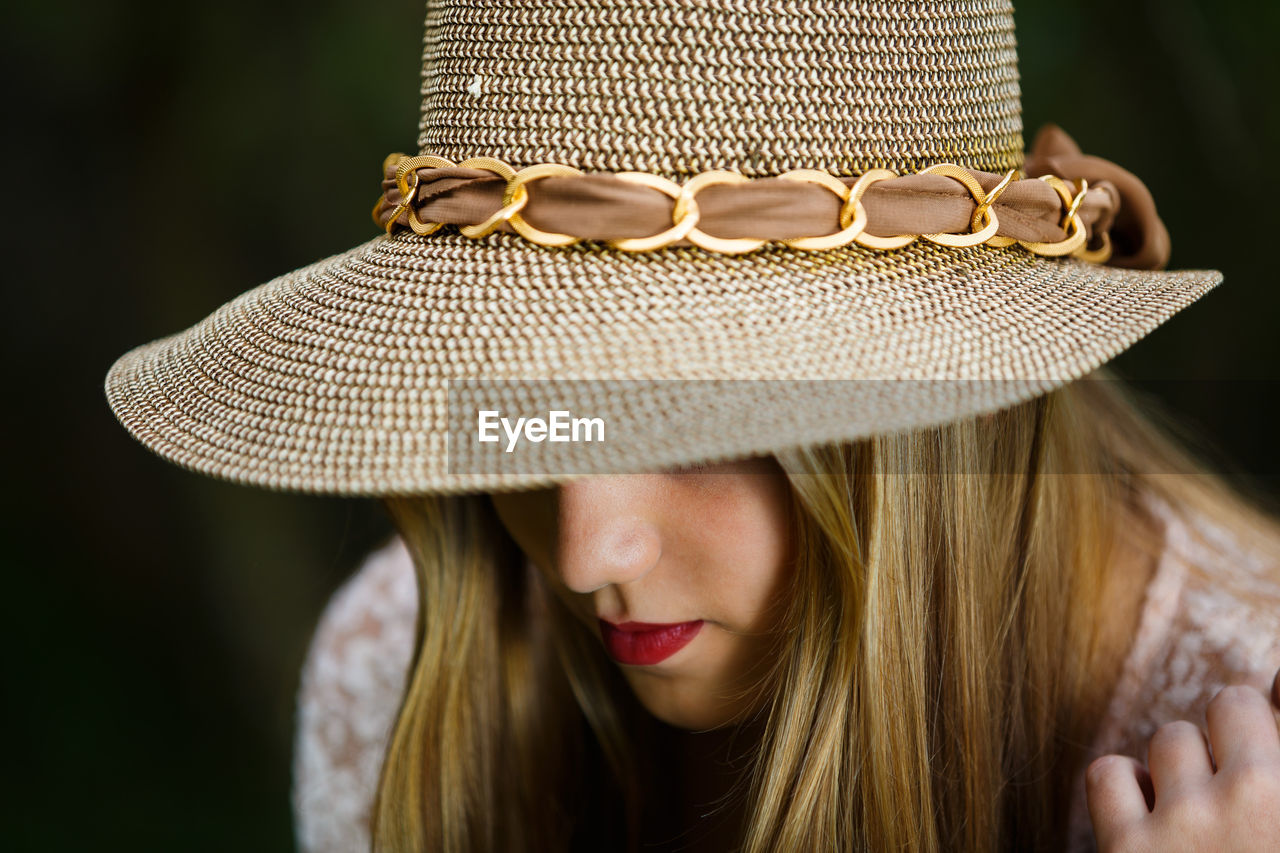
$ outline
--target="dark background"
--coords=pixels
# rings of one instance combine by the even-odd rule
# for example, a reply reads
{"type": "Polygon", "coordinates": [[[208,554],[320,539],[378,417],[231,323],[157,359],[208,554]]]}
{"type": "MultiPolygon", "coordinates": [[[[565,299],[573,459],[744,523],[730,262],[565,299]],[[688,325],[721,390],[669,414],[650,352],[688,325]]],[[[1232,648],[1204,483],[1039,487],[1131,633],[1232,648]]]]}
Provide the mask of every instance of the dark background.
{"type": "MultiPolygon", "coordinates": [[[[376,502],[270,494],[188,474],[148,454],[113,421],[101,389],[107,368],[126,349],[190,326],[242,290],[374,236],[369,216],[384,155],[416,145],[422,0],[107,4],[83,2],[11,3],[1,40],[11,107],[5,133],[4,411],[8,437],[3,519],[6,751],[0,799],[0,844],[11,850],[283,850],[292,845],[288,797],[294,693],[309,634],[328,596],[389,528],[376,502]]],[[[1269,397],[1277,378],[1276,177],[1267,170],[1280,138],[1273,39],[1280,22],[1277,4],[1189,0],[1024,3],[1017,11],[1027,133],[1049,119],[1063,125],[1085,149],[1129,168],[1149,183],[1175,241],[1172,266],[1222,268],[1227,282],[1113,362],[1124,376],[1169,380],[1152,386],[1221,447],[1221,455],[1274,495],[1278,465],[1269,397]]]]}

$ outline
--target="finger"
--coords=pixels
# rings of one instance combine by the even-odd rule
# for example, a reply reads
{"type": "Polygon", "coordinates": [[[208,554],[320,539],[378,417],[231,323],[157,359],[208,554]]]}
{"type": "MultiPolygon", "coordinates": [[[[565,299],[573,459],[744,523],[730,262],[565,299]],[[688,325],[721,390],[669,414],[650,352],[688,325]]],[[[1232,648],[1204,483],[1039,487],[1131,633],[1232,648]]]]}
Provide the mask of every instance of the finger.
{"type": "Polygon", "coordinates": [[[1207,711],[1209,737],[1215,763],[1219,771],[1226,767],[1262,758],[1274,758],[1280,751],[1280,736],[1269,702],[1259,690],[1245,685],[1234,685],[1222,689],[1209,704],[1207,711]]]}
{"type": "Polygon", "coordinates": [[[1161,726],[1152,737],[1148,746],[1148,764],[1157,808],[1165,797],[1177,790],[1201,785],[1211,781],[1214,770],[1210,756],[1209,745],[1199,727],[1187,721],[1175,721],[1161,726]]]}
{"type": "Polygon", "coordinates": [[[1099,849],[1107,849],[1123,830],[1134,823],[1146,819],[1149,815],[1148,801],[1144,793],[1144,784],[1150,786],[1150,779],[1144,766],[1132,757],[1117,755],[1106,755],[1092,762],[1086,770],[1086,791],[1088,807],[1099,849]]]}

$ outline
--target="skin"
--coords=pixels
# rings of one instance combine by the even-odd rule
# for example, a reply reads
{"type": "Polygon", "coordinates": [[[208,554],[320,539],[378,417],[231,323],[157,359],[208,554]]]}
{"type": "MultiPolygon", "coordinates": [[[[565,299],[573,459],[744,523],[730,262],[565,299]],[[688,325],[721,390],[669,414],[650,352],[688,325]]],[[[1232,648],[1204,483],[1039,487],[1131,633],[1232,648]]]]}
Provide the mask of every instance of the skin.
{"type": "MultiPolygon", "coordinates": [[[[551,488],[490,495],[499,518],[523,551],[570,600],[577,616],[596,631],[598,619],[663,623],[705,620],[696,639],[667,660],[652,666],[620,666],[640,702],[658,719],[683,730],[709,732],[726,728],[757,706],[760,696],[751,688],[767,655],[794,560],[786,477],[771,456],[651,474],[583,477],[551,488]]],[[[1280,851],[1280,735],[1269,698],[1249,686],[1234,686],[1220,691],[1208,708],[1208,737],[1190,722],[1169,723],[1150,740],[1147,766],[1127,756],[1107,755],[1091,763],[1086,774],[1088,805],[1101,851],[1280,851]]],[[[1113,591],[1114,612],[1102,615],[1104,641],[1115,650],[1116,671],[1098,674],[1112,684],[1136,623],[1150,570],[1150,556],[1122,551],[1113,591]]],[[[701,772],[686,761],[675,779],[701,772]]],[[[1277,672],[1272,701],[1280,709],[1280,676],[1277,672]]],[[[724,788],[704,780],[708,792],[724,788]]]]}
{"type": "Polygon", "coordinates": [[[644,666],[620,665],[641,704],[658,719],[685,730],[708,730],[723,727],[750,711],[760,699],[752,687],[767,656],[795,556],[790,534],[788,486],[785,476],[773,457],[756,457],[689,469],[619,476],[586,476],[551,488],[490,495],[498,516],[523,551],[571,600],[578,615],[598,633],[598,621],[668,623],[705,620],[700,631],[689,644],[659,664],[644,666]]]}

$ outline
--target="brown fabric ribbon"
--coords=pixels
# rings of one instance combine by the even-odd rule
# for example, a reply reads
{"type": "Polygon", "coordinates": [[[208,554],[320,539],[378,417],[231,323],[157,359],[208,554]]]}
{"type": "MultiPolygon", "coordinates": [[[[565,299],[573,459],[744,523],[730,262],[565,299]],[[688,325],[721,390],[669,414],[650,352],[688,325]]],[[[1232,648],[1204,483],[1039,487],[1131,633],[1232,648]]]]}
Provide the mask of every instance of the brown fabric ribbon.
{"type": "MultiPolygon", "coordinates": [[[[1113,249],[1109,264],[1125,267],[1159,269],[1167,262],[1170,241],[1149,193],[1137,176],[1101,158],[1084,156],[1062,129],[1050,125],[1039,133],[1025,163],[1026,179],[1011,181],[992,207],[999,220],[998,236],[1051,244],[1066,239],[1062,198],[1038,176],[1052,174],[1076,183],[1083,177],[1090,185],[1078,211],[1092,249],[1102,245],[1102,234],[1110,233],[1113,249]]],[[[656,235],[672,226],[673,199],[659,191],[624,181],[607,172],[537,179],[525,185],[530,199],[519,215],[536,229],[600,241],[656,235]]],[[[761,178],[742,183],[709,185],[696,195],[700,216],[696,228],[715,237],[778,240],[825,235],[839,231],[840,198],[825,187],[778,178],[761,178]]],[[[968,233],[977,204],[959,181],[936,174],[911,174],[871,185],[861,200],[869,219],[864,233],[884,237],[909,234],[968,233]]],[[[507,180],[483,168],[420,168],[411,206],[420,222],[471,225],[483,223],[501,208],[507,180]]],[[[389,161],[382,185],[383,196],[373,214],[383,228],[400,202],[395,163],[389,161]]],[[[971,171],[986,193],[997,187],[1004,175],[971,171]]],[[[394,227],[408,227],[408,210],[402,209],[394,227]]],[[[856,182],[857,176],[839,178],[849,186],[856,182]]],[[[497,230],[514,231],[505,221],[497,230]]]]}
{"type": "Polygon", "coordinates": [[[1108,227],[1114,251],[1109,265],[1138,269],[1164,269],[1169,260],[1171,245],[1169,233],[1157,213],[1153,197],[1143,182],[1136,175],[1105,159],[1082,154],[1081,149],[1067,133],[1056,125],[1050,124],[1040,128],[1023,168],[1032,177],[1048,174],[1087,180],[1091,186],[1106,183],[1119,194],[1119,204],[1108,227]]]}

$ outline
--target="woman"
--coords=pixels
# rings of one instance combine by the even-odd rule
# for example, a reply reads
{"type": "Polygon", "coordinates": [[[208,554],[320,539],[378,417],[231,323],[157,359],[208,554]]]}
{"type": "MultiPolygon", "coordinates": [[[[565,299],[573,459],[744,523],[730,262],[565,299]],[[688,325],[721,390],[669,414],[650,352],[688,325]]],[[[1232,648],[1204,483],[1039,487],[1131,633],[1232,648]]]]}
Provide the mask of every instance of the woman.
{"type": "MultiPolygon", "coordinates": [[[[1147,849],[1267,849],[1276,822],[1254,821],[1242,847],[1205,817],[1212,803],[1206,744],[1195,725],[1162,723],[1208,717],[1215,757],[1232,748],[1272,769],[1252,790],[1264,805],[1276,803],[1276,727],[1261,692],[1280,663],[1280,529],[1159,433],[1120,384],[1099,375],[995,415],[922,431],[647,475],[577,479],[555,488],[458,498],[403,498],[387,502],[408,548],[383,566],[405,578],[417,567],[418,601],[395,611],[366,568],[319,631],[302,700],[302,836],[324,850],[325,819],[352,822],[313,765],[324,747],[306,743],[307,734],[361,713],[338,684],[345,645],[364,640],[399,663],[410,652],[408,625],[421,607],[405,703],[389,742],[372,823],[381,849],[697,849],[1085,849],[1094,841],[1084,802],[1084,765],[1111,750],[1139,756],[1154,730],[1149,771],[1116,754],[1090,765],[1089,803],[1103,850],[1122,832],[1179,832],[1147,849]],[[1151,828],[1124,811],[1137,801],[1151,828]],[[646,632],[625,622],[678,624],[646,632]],[[1202,822],[1179,819],[1188,802],[1202,822]],[[1216,692],[1226,684],[1252,684],[1246,691],[1216,692]],[[1179,783],[1199,797],[1173,797],[1179,783]]],[[[398,698],[395,681],[363,694],[389,717],[398,698]]],[[[380,760],[381,731],[363,749],[380,760]]]]}
{"type": "Polygon", "coordinates": [[[389,156],[374,219],[388,234],[249,291],[191,329],[123,356],[106,380],[113,411],[144,444],[189,469],[251,485],[386,499],[402,535],[336,602],[318,636],[302,704],[299,806],[305,835],[326,815],[342,818],[342,780],[371,771],[381,778],[369,817],[336,822],[349,850],[370,831],[381,850],[637,849],[650,843],[756,850],[1053,848],[1090,831],[1079,773],[1094,750],[1136,751],[1148,724],[1195,713],[1217,682],[1253,682],[1207,708],[1213,757],[1183,729],[1156,738],[1149,763],[1153,811],[1147,812],[1139,770],[1113,759],[1088,774],[1093,825],[1103,845],[1161,847],[1247,826],[1250,844],[1270,841],[1276,731],[1257,690],[1275,668],[1276,526],[1186,460],[1116,391],[1083,379],[1220,282],[1215,271],[1165,271],[1170,240],[1141,181],[1049,129],[1024,152],[1012,12],[1008,2],[501,2],[453,0],[429,4],[418,156],[389,156]],[[724,792],[718,823],[692,820],[724,792]],[[573,434],[556,433],[555,418],[569,413],[573,434]]]}

